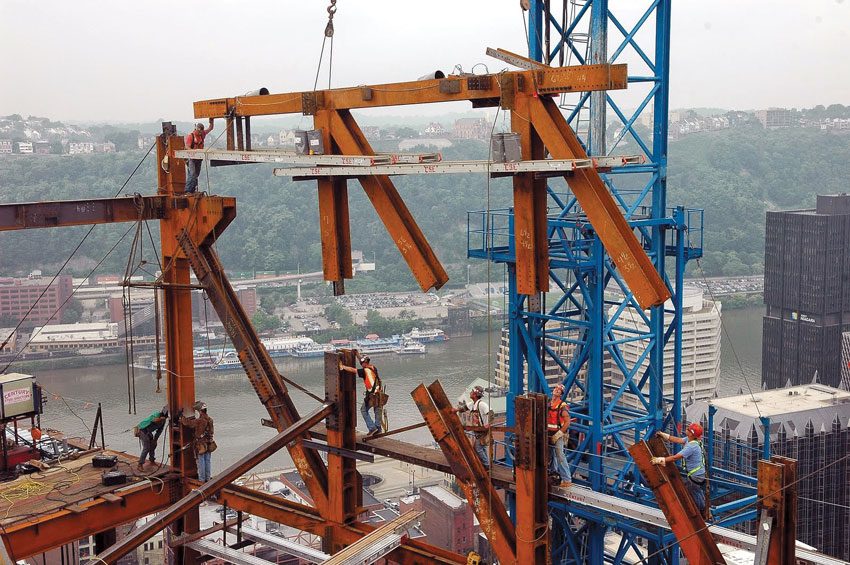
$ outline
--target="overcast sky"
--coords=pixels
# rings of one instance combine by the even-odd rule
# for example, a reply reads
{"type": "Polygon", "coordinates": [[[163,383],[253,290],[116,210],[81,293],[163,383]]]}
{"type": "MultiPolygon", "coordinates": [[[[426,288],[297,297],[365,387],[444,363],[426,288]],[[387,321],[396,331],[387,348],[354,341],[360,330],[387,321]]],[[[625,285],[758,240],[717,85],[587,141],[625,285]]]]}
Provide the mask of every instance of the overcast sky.
{"type": "MultiPolygon", "coordinates": [[[[200,0],[70,0],[0,0],[0,114],[38,115],[65,121],[83,120],[114,121],[192,120],[192,101],[236,95],[265,85],[273,93],[312,89],[327,16],[328,0],[200,0]]],[[[673,3],[670,107],[716,107],[735,109],[850,104],[850,0],[678,0],[673,3]]],[[[506,65],[484,55],[487,45],[527,54],[523,20],[518,0],[337,0],[332,83],[333,87],[412,80],[436,68],[448,72],[458,63],[468,72],[479,62],[495,73],[506,65]]],[[[610,0],[611,9],[625,25],[631,25],[650,2],[634,0],[610,0]]],[[[623,36],[613,26],[609,28],[609,45],[619,44],[623,36]]],[[[327,59],[319,80],[319,88],[328,86],[327,59]]],[[[442,106],[434,110],[416,109],[416,114],[450,109],[442,106]]],[[[644,75],[635,64],[629,73],[644,75]]]]}

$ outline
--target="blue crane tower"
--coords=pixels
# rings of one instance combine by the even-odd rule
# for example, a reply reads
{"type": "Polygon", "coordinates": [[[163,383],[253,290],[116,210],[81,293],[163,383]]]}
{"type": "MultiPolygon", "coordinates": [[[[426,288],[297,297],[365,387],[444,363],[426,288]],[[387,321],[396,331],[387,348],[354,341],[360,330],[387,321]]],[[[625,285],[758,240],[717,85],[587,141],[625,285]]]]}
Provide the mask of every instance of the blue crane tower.
{"type": "MultiPolygon", "coordinates": [[[[625,448],[659,430],[677,431],[682,417],[681,390],[682,300],[683,276],[687,260],[702,256],[702,210],[668,207],[666,189],[671,0],[655,0],[640,9],[633,3],[620,3],[620,18],[605,0],[531,0],[527,24],[529,58],[553,66],[605,63],[629,63],[628,90],[587,92],[562,96],[559,105],[590,157],[641,152],[646,159],[642,166],[614,167],[602,177],[672,295],[666,304],[646,311],[641,308],[569,188],[552,180],[547,188],[549,276],[556,292],[528,295],[518,294],[512,209],[469,212],[469,256],[505,264],[508,284],[509,371],[508,426],[514,426],[513,399],[527,391],[550,393],[545,368],[559,366],[558,379],[565,384],[579,442],[568,454],[575,481],[598,491],[638,501],[652,501],[651,492],[640,484],[640,476],[625,448]],[[664,361],[665,345],[673,342],[673,396],[664,397],[664,361]],[[628,343],[642,352],[636,358],[624,355],[621,346],[628,343]],[[637,407],[621,402],[625,393],[639,400],[637,407]]],[[[552,563],[621,563],[629,551],[653,562],[678,562],[678,551],[669,548],[675,540],[603,510],[595,513],[565,504],[550,512],[554,523],[551,540],[552,563]],[[606,550],[605,536],[611,528],[620,534],[618,548],[606,550]]]]}

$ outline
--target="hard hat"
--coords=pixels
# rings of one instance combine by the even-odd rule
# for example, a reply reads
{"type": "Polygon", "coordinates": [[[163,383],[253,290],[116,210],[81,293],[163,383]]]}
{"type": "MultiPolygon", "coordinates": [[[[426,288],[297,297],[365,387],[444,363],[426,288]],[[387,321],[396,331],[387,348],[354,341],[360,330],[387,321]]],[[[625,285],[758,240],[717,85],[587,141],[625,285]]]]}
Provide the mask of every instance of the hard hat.
{"type": "Polygon", "coordinates": [[[701,425],[697,423],[692,423],[687,427],[687,431],[691,432],[695,439],[700,439],[703,433],[703,429],[701,425]]]}
{"type": "Polygon", "coordinates": [[[168,407],[166,404],[161,410],[160,413],[163,416],[168,416],[169,412],[168,407]]]}
{"type": "Polygon", "coordinates": [[[362,357],[361,355],[360,361],[361,365],[370,361],[370,357],[367,355],[363,355],[362,357]]]}
{"type": "Polygon", "coordinates": [[[204,128],[204,124],[199,122],[195,124],[195,128],[198,129],[198,128],[203,130],[204,128]]]}
{"type": "Polygon", "coordinates": [[[565,390],[565,386],[564,384],[559,382],[560,383],[555,384],[552,390],[554,395],[554,393],[560,389],[561,393],[565,390]]]}
{"type": "Polygon", "coordinates": [[[193,405],[192,408],[195,410],[199,411],[206,410],[207,406],[204,402],[200,401],[196,401],[193,405]]]}
{"type": "Polygon", "coordinates": [[[471,396],[475,395],[480,397],[484,395],[484,390],[482,386],[478,385],[476,385],[470,392],[470,396],[471,396]]]}

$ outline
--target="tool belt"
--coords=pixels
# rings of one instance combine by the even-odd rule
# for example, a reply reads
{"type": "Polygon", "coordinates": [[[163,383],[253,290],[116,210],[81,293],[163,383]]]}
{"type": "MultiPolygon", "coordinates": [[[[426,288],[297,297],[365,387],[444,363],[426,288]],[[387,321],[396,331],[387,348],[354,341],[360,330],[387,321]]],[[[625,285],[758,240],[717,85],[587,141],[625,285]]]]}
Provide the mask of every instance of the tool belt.
{"type": "Polygon", "coordinates": [[[550,431],[549,440],[550,445],[557,445],[558,441],[562,439],[564,435],[564,432],[560,430],[555,430],[554,432],[550,431]]]}
{"type": "Polygon", "coordinates": [[[371,393],[367,393],[365,398],[365,402],[368,407],[382,407],[386,405],[388,401],[389,396],[380,389],[376,391],[371,393]]]}

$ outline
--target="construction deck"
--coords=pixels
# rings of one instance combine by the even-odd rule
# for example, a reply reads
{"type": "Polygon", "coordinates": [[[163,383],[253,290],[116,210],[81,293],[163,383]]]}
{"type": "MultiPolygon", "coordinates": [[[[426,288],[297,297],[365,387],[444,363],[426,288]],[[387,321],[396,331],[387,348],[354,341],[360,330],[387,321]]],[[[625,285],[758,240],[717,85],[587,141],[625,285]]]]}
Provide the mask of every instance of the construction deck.
{"type": "Polygon", "coordinates": [[[73,460],[64,460],[44,470],[21,476],[0,486],[0,526],[5,530],[30,521],[37,516],[41,517],[61,511],[80,513],[87,511],[83,503],[99,498],[111,502],[121,501],[123,490],[144,485],[156,487],[156,483],[171,472],[170,466],[153,467],[148,465],[145,473],[136,473],[137,458],[124,453],[96,450],[87,453],[73,460]],[[107,487],[102,484],[102,473],[113,470],[123,471],[127,476],[127,483],[107,487]],[[103,453],[118,456],[118,464],[111,468],[97,468],[92,466],[92,457],[103,453]]]}

